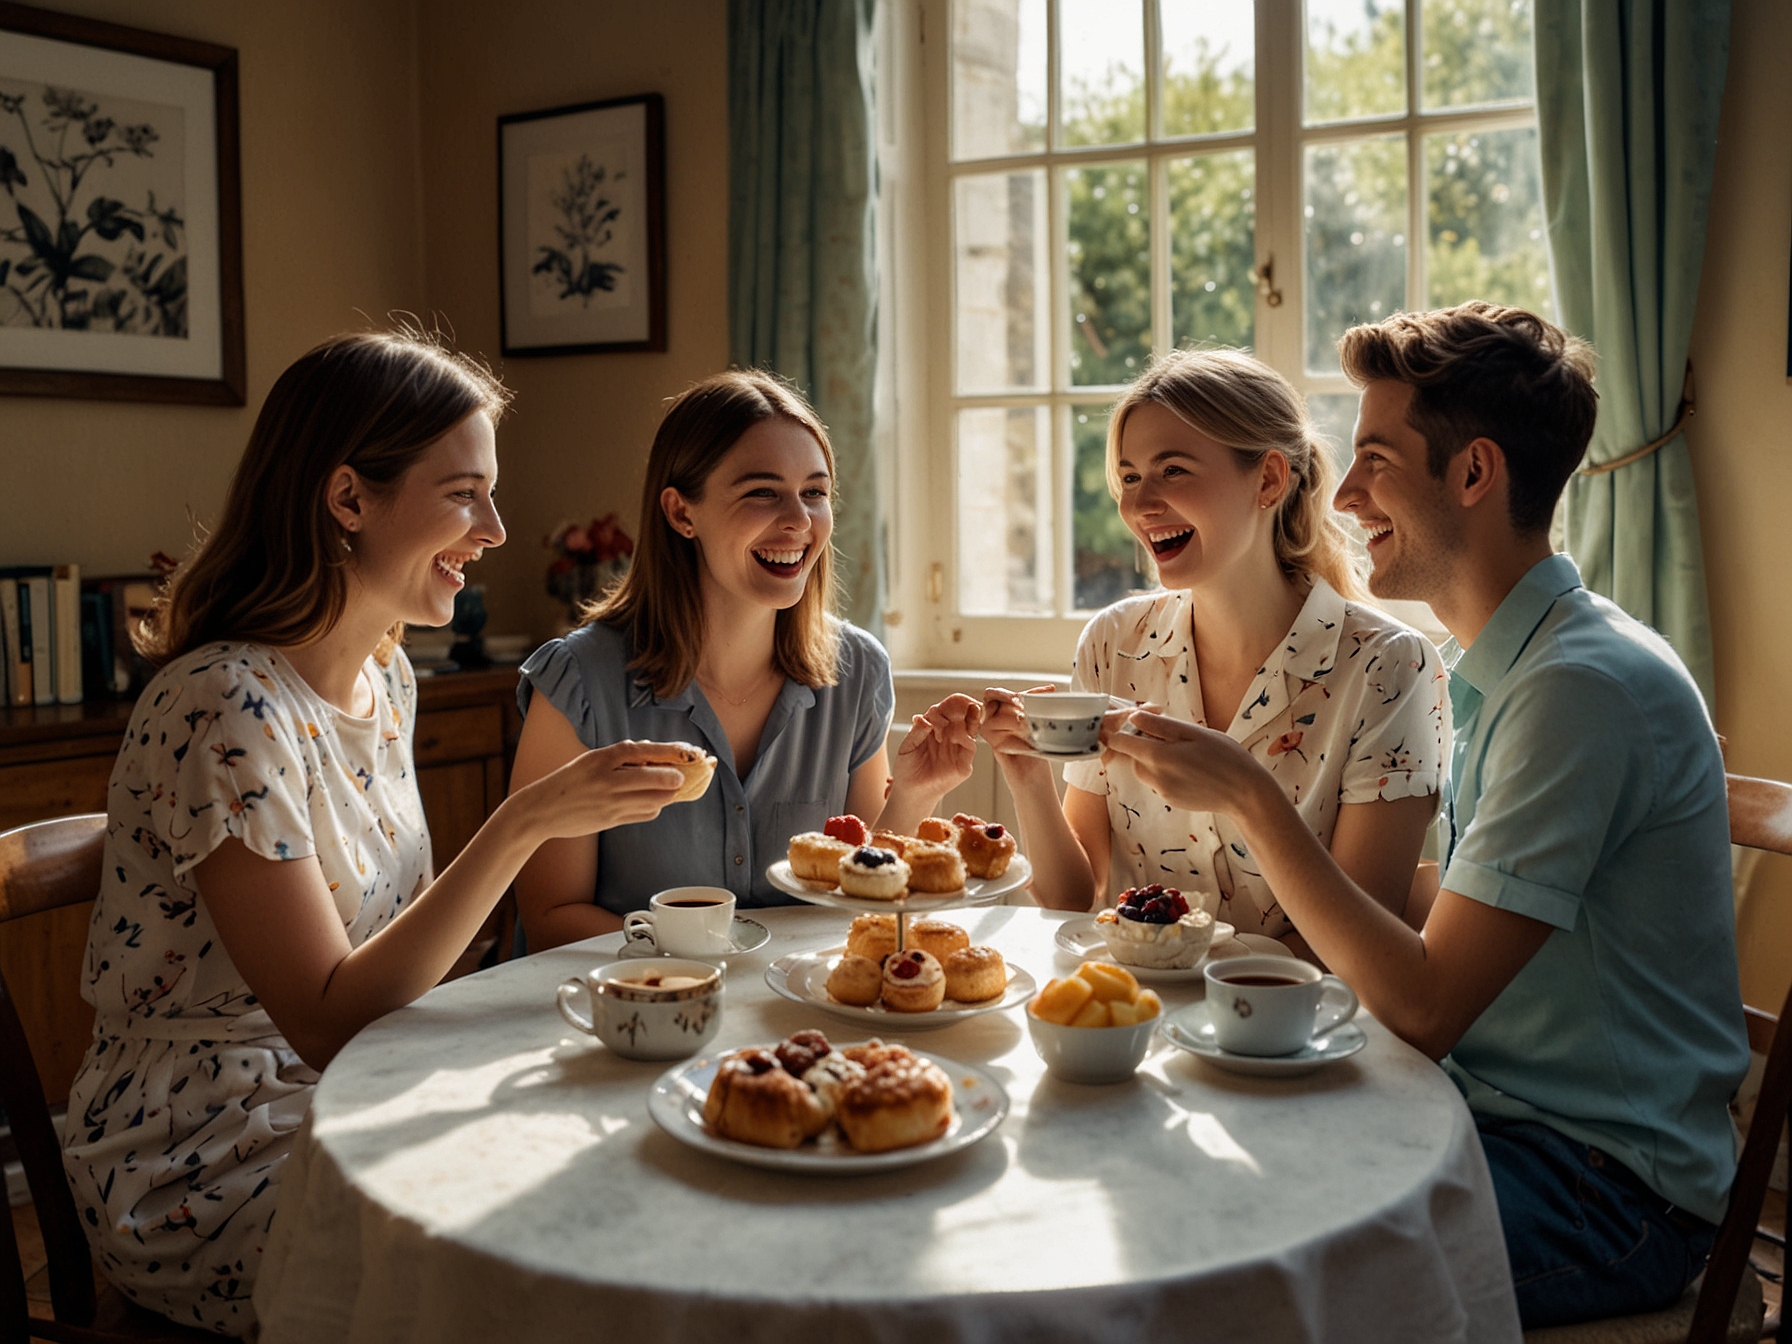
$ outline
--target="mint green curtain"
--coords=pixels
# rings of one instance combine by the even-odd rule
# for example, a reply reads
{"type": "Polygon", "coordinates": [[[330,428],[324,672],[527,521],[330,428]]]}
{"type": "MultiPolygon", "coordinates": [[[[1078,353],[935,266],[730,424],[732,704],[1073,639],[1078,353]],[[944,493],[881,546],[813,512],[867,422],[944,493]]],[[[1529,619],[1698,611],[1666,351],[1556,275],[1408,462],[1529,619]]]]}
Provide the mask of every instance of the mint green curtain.
{"type": "MultiPolygon", "coordinates": [[[[1537,100],[1548,232],[1563,326],[1593,343],[1599,355],[1599,416],[1587,463],[1612,462],[1668,432],[1678,415],[1703,255],[1730,24],[1729,0],[1535,0],[1537,100]]],[[[1713,674],[1705,575],[1690,453],[1682,434],[1654,454],[1601,476],[1575,476],[1566,495],[1567,543],[1589,586],[1669,638],[1711,705],[1713,674]]]]}
{"type": "Polygon", "coordinates": [[[872,31],[875,0],[729,0],[730,213],[730,359],[737,365],[773,369],[801,386],[829,429],[837,460],[838,485],[835,539],[846,616],[879,634],[884,586],[874,423],[877,305],[872,31]]]}

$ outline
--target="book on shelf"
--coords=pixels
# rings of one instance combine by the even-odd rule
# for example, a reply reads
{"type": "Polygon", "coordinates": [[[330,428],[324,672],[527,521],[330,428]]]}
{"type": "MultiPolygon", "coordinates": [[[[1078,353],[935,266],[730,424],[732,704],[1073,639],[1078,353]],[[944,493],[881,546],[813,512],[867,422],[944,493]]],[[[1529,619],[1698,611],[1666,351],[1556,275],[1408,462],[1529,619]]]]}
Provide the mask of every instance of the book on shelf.
{"type": "Polygon", "coordinates": [[[30,656],[29,645],[23,639],[16,583],[9,578],[0,578],[0,642],[4,643],[4,663],[5,703],[11,705],[29,705],[32,699],[30,656]]]}
{"type": "Polygon", "coordinates": [[[0,679],[4,684],[4,703],[16,706],[80,703],[85,689],[79,566],[69,565],[12,566],[0,568],[0,679]]]}

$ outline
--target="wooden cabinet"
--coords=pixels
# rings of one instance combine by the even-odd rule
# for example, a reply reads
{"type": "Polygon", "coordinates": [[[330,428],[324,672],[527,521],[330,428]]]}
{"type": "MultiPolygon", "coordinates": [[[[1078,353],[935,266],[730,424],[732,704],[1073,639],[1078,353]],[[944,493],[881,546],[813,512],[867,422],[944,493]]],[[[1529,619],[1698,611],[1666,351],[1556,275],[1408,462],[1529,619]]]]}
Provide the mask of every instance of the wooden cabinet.
{"type": "MultiPolygon", "coordinates": [[[[515,704],[516,671],[506,670],[420,679],[414,755],[437,871],[446,867],[503,798],[522,720],[515,704]]],[[[133,707],[121,701],[79,705],[0,709],[0,830],[57,816],[105,811],[107,783],[133,707]]],[[[16,999],[52,1105],[61,1103],[90,1036],[92,1012],[78,994],[91,903],[0,925],[0,967],[16,999]]],[[[514,928],[514,908],[508,896],[451,975],[471,970],[491,947],[507,948],[514,928]]]]}

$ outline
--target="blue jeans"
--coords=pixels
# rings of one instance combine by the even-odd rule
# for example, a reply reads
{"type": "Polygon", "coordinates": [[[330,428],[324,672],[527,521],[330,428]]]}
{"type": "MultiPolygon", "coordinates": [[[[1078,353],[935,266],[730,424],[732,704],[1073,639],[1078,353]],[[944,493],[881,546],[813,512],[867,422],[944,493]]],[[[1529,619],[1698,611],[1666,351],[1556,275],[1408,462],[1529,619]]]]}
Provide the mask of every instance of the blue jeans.
{"type": "Polygon", "coordinates": [[[1540,1123],[1475,1116],[1496,1194],[1523,1327],[1527,1329],[1659,1310],[1674,1303],[1703,1268],[1717,1228],[1670,1205],[1615,1159],[1540,1123]]]}

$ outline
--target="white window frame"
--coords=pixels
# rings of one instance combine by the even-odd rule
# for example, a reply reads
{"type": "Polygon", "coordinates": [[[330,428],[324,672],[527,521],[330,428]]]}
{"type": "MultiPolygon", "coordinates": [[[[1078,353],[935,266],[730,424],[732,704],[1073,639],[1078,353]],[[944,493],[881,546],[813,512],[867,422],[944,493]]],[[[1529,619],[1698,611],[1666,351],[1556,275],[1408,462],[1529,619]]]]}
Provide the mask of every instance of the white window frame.
{"type": "MultiPolygon", "coordinates": [[[[1162,137],[1157,6],[1144,0],[1148,127],[1145,141],[953,162],[951,147],[951,0],[893,0],[880,7],[880,159],[885,227],[882,345],[888,416],[884,478],[889,547],[888,640],[898,666],[1002,670],[1068,668],[1089,613],[1049,615],[963,615],[957,609],[957,479],[954,440],[957,411],[973,406],[1052,406],[1057,598],[1061,609],[1075,597],[1071,577],[1069,416],[1074,405],[1109,405],[1120,389],[1068,384],[1068,294],[1059,274],[1052,275],[1051,386],[1038,394],[960,395],[955,388],[953,180],[963,174],[1043,167],[1047,170],[1051,259],[1060,265],[1068,241],[1059,167],[1144,159],[1150,173],[1152,336],[1155,350],[1170,348],[1168,160],[1195,154],[1252,148],[1256,165],[1256,261],[1273,263],[1273,285],[1283,301],[1272,307],[1260,286],[1255,312],[1255,352],[1306,394],[1354,393],[1347,379],[1307,373],[1304,346],[1303,159],[1307,145],[1397,134],[1406,136],[1408,180],[1407,294],[1422,303],[1426,284],[1424,140],[1428,134],[1535,127],[1534,103],[1431,112],[1421,110],[1423,0],[1406,0],[1406,112],[1310,126],[1302,125],[1303,0],[1256,0],[1256,126],[1249,131],[1185,137],[1162,137]]],[[[1048,43],[1048,121],[1054,146],[1061,114],[1056,0],[1049,0],[1052,18],[1048,43]]],[[[1441,635],[1421,604],[1393,604],[1404,618],[1441,635]]]]}

